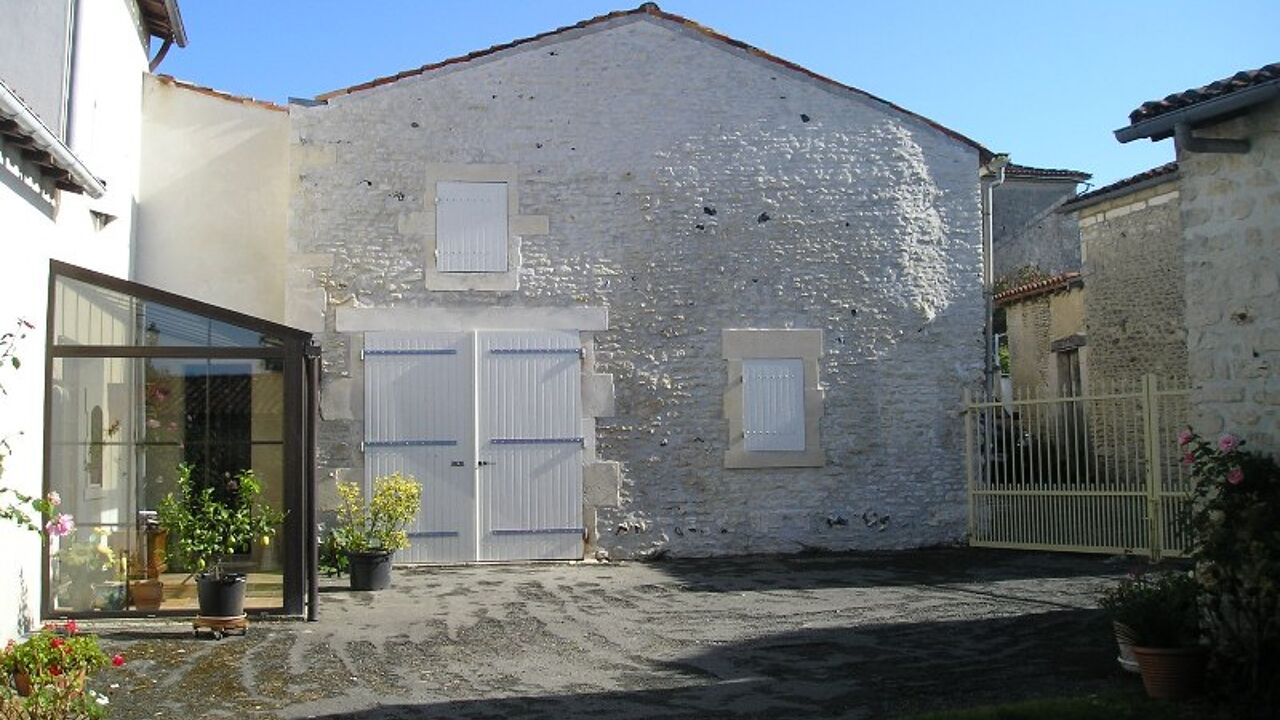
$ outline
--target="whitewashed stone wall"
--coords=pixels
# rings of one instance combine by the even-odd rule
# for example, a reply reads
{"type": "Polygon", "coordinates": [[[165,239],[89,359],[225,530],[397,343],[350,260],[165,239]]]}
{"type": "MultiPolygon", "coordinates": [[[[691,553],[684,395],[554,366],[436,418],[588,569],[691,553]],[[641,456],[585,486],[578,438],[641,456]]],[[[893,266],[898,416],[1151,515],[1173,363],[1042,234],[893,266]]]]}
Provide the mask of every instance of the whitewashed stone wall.
{"type": "Polygon", "coordinates": [[[1187,340],[1195,428],[1202,433],[1235,432],[1248,439],[1253,449],[1274,453],[1280,452],[1280,101],[1273,101],[1250,111],[1246,116],[1196,132],[1207,137],[1248,138],[1252,146],[1246,154],[1205,154],[1178,152],[1182,179],[1180,203],[1185,245],[1187,340]]]}
{"type": "Polygon", "coordinates": [[[334,330],[337,307],[491,306],[607,306],[611,327],[594,335],[593,369],[614,375],[616,416],[598,421],[596,453],[622,465],[621,500],[596,506],[598,545],[616,556],[691,555],[928,545],[961,538],[965,505],[959,406],[962,388],[981,377],[982,318],[977,150],[882,104],[843,92],[665,21],[645,16],[567,33],[505,53],[330,100],[325,107],[292,106],[294,191],[291,207],[289,321],[322,330],[328,418],[319,430],[321,478],[360,476],[359,339],[334,330]],[[820,368],[827,399],[821,429],[827,464],[822,468],[726,470],[722,328],[821,328],[826,342],[820,368]],[[522,213],[549,217],[549,234],[523,238],[519,291],[427,292],[420,234],[409,219],[424,207],[425,167],[433,163],[516,163],[522,213]]]}

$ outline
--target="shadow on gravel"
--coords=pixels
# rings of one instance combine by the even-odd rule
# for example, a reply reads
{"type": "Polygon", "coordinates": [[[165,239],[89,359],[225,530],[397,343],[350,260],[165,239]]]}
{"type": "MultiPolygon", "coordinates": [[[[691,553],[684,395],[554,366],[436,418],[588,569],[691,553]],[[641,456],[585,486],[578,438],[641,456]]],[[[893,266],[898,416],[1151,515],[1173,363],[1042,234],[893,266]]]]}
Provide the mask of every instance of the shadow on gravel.
{"type": "Polygon", "coordinates": [[[1099,691],[1118,682],[1113,649],[1103,615],[1095,610],[1071,610],[970,621],[889,624],[807,630],[768,635],[742,642],[707,647],[667,667],[689,678],[694,685],[674,688],[457,701],[412,705],[394,705],[370,710],[314,716],[321,720],[396,720],[414,718],[747,718],[830,717],[877,718],[991,702],[1099,691]]]}
{"type": "Polygon", "coordinates": [[[708,559],[672,559],[653,562],[651,566],[681,582],[683,591],[704,592],[736,592],[781,589],[801,590],[808,589],[874,587],[927,584],[970,583],[1109,575],[1121,575],[1131,566],[1146,567],[1143,559],[1121,560],[1104,556],[1037,553],[967,548],[939,548],[914,552],[893,551],[754,556],[708,559]]]}
{"type": "Polygon", "coordinates": [[[93,634],[104,640],[115,641],[169,640],[188,639],[194,637],[189,621],[184,628],[160,629],[153,630],[147,629],[92,629],[93,634]]]}

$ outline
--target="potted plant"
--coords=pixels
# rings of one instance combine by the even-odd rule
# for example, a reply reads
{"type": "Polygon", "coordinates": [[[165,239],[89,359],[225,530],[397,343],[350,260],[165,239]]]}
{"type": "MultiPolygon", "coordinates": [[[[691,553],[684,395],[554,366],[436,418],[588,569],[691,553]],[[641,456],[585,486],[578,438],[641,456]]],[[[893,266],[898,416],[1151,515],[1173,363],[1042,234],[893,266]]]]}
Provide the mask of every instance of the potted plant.
{"type": "Polygon", "coordinates": [[[84,611],[93,609],[122,610],[122,604],[117,603],[120,575],[116,555],[108,543],[108,530],[99,528],[93,530],[89,540],[70,542],[59,549],[56,556],[57,564],[57,586],[59,599],[73,610],[84,611]]]}
{"type": "Polygon", "coordinates": [[[1110,612],[1113,620],[1131,630],[1132,651],[1149,697],[1162,699],[1181,699],[1199,694],[1202,687],[1208,649],[1200,644],[1201,637],[1198,604],[1199,588],[1193,576],[1186,572],[1167,572],[1158,574],[1134,575],[1122,580],[1119,587],[1104,593],[1102,603],[1110,612]]]}
{"type": "Polygon", "coordinates": [[[109,658],[102,650],[96,636],[80,633],[73,619],[60,626],[48,624],[22,642],[10,641],[0,652],[0,668],[7,679],[5,689],[17,695],[4,706],[3,717],[33,717],[84,718],[100,717],[108,698],[86,687],[86,679],[94,672],[109,665],[118,666],[125,664],[124,656],[118,654],[109,658]]]}
{"type": "Polygon", "coordinates": [[[1140,672],[1132,650],[1135,633],[1131,624],[1138,609],[1136,597],[1141,587],[1140,574],[1132,573],[1119,583],[1104,590],[1099,599],[1100,606],[1106,611],[1112,622],[1112,628],[1119,651],[1117,661],[1125,671],[1135,673],[1140,672]]]}
{"type": "Polygon", "coordinates": [[[242,551],[255,542],[268,543],[283,518],[281,513],[260,502],[261,484],[252,470],[244,470],[233,476],[226,476],[220,485],[196,486],[192,477],[194,466],[184,463],[178,468],[176,493],[170,493],[160,503],[158,509],[159,522],[174,538],[177,554],[187,562],[189,569],[201,571],[197,576],[199,611],[203,618],[233,618],[244,616],[245,574],[225,572],[224,563],[229,556],[242,551]]]}
{"type": "Polygon", "coordinates": [[[380,590],[389,586],[391,578],[391,558],[394,551],[409,547],[407,528],[419,512],[421,501],[421,485],[412,478],[396,473],[375,479],[372,497],[366,504],[360,488],[356,483],[338,483],[338,492],[341,500],[337,513],[337,526],[334,531],[335,543],[347,553],[351,585],[352,590],[380,590]]]}

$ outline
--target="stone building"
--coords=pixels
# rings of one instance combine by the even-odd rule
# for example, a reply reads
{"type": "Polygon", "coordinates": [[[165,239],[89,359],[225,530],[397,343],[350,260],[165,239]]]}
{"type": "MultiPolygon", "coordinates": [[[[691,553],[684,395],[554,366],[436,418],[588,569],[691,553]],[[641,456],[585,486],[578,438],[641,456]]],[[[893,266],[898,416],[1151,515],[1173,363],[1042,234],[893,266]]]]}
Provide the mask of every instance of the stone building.
{"type": "Polygon", "coordinates": [[[1085,289],[1083,296],[1084,335],[1088,342],[1089,374],[1094,389],[1129,387],[1145,374],[1153,373],[1181,385],[1186,375],[1186,360],[1181,227],[1178,209],[1178,164],[1169,163],[1079,196],[1059,208],[1059,213],[1078,223],[1085,289]]]}
{"type": "Polygon", "coordinates": [[[1083,389],[1089,366],[1088,349],[1085,342],[1085,323],[1086,287],[1080,272],[1066,272],[1053,277],[1024,284],[997,294],[994,299],[997,307],[1003,310],[1006,318],[1011,385],[1015,399],[1060,397],[1078,394],[1083,389]]]}
{"type": "Polygon", "coordinates": [[[576,557],[596,547],[616,556],[685,555],[912,546],[958,540],[964,527],[961,425],[955,416],[963,389],[981,376],[983,312],[978,167],[990,155],[973,141],[880,99],[814,74],[648,5],[290,105],[292,194],[287,247],[286,321],[321,337],[325,362],[319,456],[322,497],[336,480],[360,480],[399,468],[421,476],[430,498],[407,559],[452,560],[576,557]],[[429,398],[441,409],[408,419],[429,398]]]}
{"type": "Polygon", "coordinates": [[[1121,142],[1174,137],[1180,182],[1178,202],[1182,231],[1188,362],[1194,428],[1203,433],[1234,432],[1248,439],[1254,448],[1273,453],[1280,451],[1280,98],[1280,62],[1143,104],[1130,114],[1130,124],[1114,133],[1121,142]]]}
{"type": "Polygon", "coordinates": [[[993,276],[998,283],[1011,287],[1025,283],[1019,281],[1034,271],[1046,277],[1080,270],[1080,241],[1079,230],[1071,216],[1056,212],[1060,207],[1076,197],[1078,186],[1092,177],[1088,173],[1072,170],[1039,168],[1010,163],[1005,169],[1004,181],[993,189],[992,211],[993,215],[993,276]]]}

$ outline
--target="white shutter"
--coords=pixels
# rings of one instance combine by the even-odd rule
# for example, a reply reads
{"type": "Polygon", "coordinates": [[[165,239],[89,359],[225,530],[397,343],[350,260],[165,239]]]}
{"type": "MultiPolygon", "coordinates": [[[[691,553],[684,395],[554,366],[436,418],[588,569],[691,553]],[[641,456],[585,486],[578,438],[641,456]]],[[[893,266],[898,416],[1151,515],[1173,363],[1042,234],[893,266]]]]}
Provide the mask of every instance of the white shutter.
{"type": "Polygon", "coordinates": [[[507,183],[439,182],[436,187],[436,217],[437,271],[442,272],[508,272],[507,246],[508,242],[507,183]]]}
{"type": "Polygon", "coordinates": [[[743,363],[743,410],[744,448],[748,451],[804,451],[805,446],[804,374],[803,359],[745,359],[743,363]]]}

